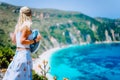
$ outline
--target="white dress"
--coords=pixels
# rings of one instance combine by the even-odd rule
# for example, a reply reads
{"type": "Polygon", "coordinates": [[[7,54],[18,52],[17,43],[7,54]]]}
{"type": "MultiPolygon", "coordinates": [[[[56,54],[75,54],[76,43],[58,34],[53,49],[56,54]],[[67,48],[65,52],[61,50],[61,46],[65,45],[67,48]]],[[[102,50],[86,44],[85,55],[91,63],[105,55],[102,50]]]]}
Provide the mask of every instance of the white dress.
{"type": "MultiPolygon", "coordinates": [[[[31,54],[30,50],[18,50],[20,51],[16,50],[15,57],[14,55],[13,60],[8,67],[7,71],[6,72],[4,78],[3,76],[3,80],[32,80],[32,60],[30,54],[31,54]]],[[[19,31],[16,35],[16,41],[17,47],[20,47],[29,48],[29,45],[22,45],[20,42],[21,31],[20,33],[19,31]]]]}

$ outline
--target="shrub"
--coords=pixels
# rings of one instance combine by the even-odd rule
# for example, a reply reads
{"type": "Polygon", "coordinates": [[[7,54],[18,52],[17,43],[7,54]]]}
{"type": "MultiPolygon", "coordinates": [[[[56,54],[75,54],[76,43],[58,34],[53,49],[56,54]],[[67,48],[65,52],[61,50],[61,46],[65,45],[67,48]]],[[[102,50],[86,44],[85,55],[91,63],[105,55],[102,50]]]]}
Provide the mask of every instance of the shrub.
{"type": "Polygon", "coordinates": [[[11,49],[7,47],[0,47],[0,68],[7,68],[10,62],[11,62],[11,57],[12,59],[14,55],[14,51],[11,49]]]}
{"type": "Polygon", "coordinates": [[[35,72],[33,69],[32,74],[32,80],[49,80],[43,76],[40,76],[36,73],[35,72]]]}

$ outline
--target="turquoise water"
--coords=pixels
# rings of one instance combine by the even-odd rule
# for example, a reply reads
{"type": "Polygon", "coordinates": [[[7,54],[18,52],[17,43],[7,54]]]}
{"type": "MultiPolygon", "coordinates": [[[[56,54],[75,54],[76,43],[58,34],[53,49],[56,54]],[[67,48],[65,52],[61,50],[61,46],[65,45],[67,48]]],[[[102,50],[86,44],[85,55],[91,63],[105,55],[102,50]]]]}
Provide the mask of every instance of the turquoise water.
{"type": "Polygon", "coordinates": [[[113,43],[111,44],[94,44],[78,46],[73,46],[66,48],[60,50],[56,52],[52,55],[50,63],[50,68],[51,66],[50,72],[52,75],[57,77],[57,80],[62,80],[64,78],[68,78],[70,80],[120,80],[120,43],[113,43]]]}

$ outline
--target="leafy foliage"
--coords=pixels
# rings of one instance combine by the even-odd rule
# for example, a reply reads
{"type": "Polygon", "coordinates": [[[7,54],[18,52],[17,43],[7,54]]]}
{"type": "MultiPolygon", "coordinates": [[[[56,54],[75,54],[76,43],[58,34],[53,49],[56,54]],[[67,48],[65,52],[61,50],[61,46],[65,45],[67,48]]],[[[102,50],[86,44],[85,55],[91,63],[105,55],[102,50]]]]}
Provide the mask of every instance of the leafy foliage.
{"type": "Polygon", "coordinates": [[[0,45],[0,68],[7,68],[9,64],[10,63],[12,58],[13,58],[14,54],[13,50],[7,47],[1,47],[0,45]]]}
{"type": "Polygon", "coordinates": [[[38,73],[37,75],[33,69],[32,74],[32,80],[49,80],[43,76],[39,76],[38,73]]]}
{"type": "MultiPolygon", "coordinates": [[[[115,38],[118,42],[120,39],[119,37],[120,33],[120,20],[118,19],[99,18],[93,18],[84,14],[79,12],[65,11],[53,9],[32,9],[32,13],[33,13],[32,19],[33,23],[32,28],[38,28],[42,36],[42,42],[40,50],[37,52],[40,53],[48,49],[49,49],[55,45],[54,42],[51,41],[51,37],[53,37],[57,42],[58,43],[64,45],[70,44],[74,44],[72,40],[74,40],[72,38],[75,38],[76,38],[78,44],[81,43],[80,40],[81,38],[83,42],[86,42],[87,38],[86,39],[87,35],[90,35],[91,40],[90,43],[93,43],[97,41],[104,41],[106,40],[105,33],[106,29],[108,31],[108,35],[112,38],[113,41],[111,30],[114,30],[115,38]],[[73,37],[71,38],[71,34],[70,36],[71,33],[73,37]],[[81,33],[78,33],[79,32],[81,33]]],[[[15,6],[3,3],[1,3],[0,6],[0,37],[3,36],[0,39],[0,45],[5,46],[12,47],[10,48],[15,49],[15,45],[14,47],[10,42],[9,35],[9,33],[14,31],[14,28],[17,22],[17,18],[19,15],[19,11],[20,7],[15,6]]],[[[34,57],[36,56],[35,54],[34,57]]]]}

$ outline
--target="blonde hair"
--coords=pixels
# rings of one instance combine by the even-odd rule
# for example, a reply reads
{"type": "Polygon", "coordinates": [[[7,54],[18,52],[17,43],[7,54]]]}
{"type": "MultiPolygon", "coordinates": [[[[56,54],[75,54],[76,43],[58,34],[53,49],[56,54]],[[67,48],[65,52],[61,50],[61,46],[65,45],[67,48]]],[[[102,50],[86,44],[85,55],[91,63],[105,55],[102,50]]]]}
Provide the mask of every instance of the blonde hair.
{"type": "Polygon", "coordinates": [[[15,32],[21,31],[25,26],[30,27],[31,23],[32,23],[31,16],[32,18],[32,13],[30,8],[26,7],[22,7],[20,10],[20,12],[17,24],[15,30],[15,32]],[[30,24],[28,25],[22,25],[26,23],[25,22],[29,22],[30,24]]]}

